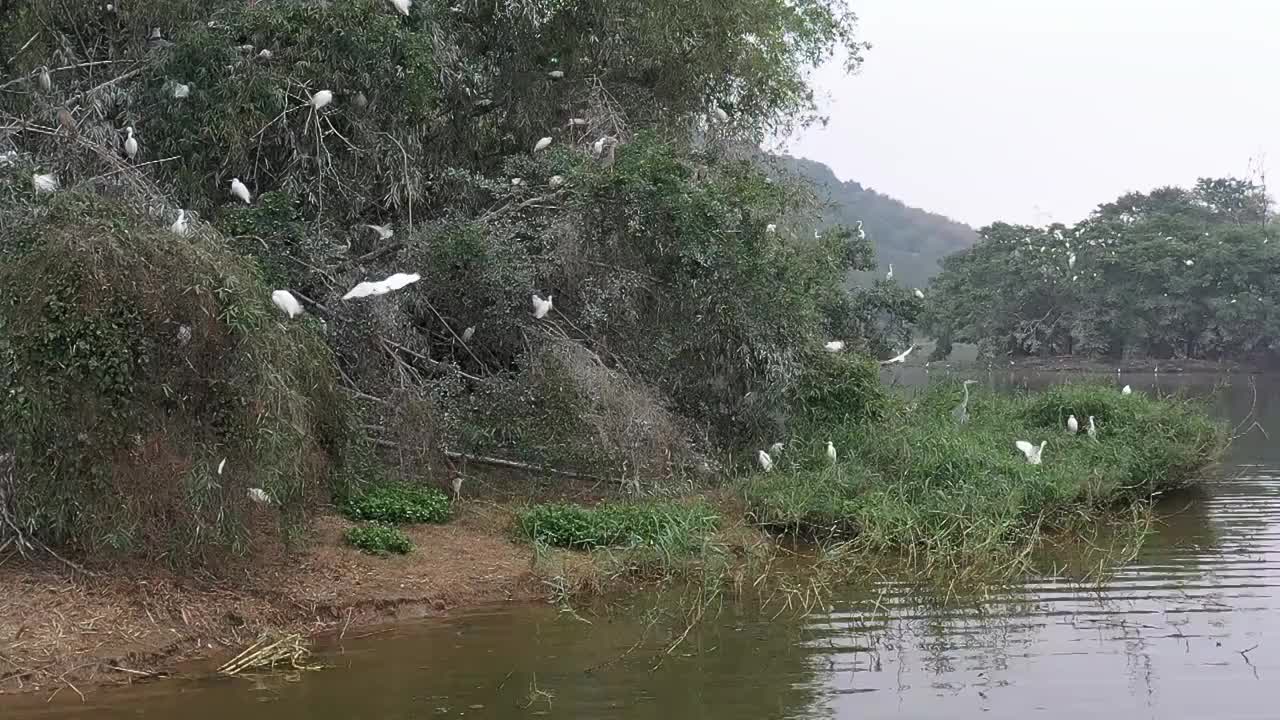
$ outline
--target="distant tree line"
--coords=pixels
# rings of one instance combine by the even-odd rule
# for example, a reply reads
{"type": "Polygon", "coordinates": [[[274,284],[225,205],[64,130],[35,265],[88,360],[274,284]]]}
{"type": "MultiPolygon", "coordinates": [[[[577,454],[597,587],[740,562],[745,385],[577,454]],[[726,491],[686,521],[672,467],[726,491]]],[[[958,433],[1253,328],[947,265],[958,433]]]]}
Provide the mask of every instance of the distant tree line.
{"type": "Polygon", "coordinates": [[[1243,179],[1200,179],[1193,188],[1162,187],[1147,194],[1132,192],[1099,207],[1085,220],[1073,226],[1058,224],[1042,227],[996,223],[980,230],[981,240],[972,248],[947,257],[930,290],[923,327],[939,339],[937,355],[946,355],[954,342],[977,343],[983,356],[1075,356],[1280,360],[1280,255],[1264,186],[1243,179]]]}

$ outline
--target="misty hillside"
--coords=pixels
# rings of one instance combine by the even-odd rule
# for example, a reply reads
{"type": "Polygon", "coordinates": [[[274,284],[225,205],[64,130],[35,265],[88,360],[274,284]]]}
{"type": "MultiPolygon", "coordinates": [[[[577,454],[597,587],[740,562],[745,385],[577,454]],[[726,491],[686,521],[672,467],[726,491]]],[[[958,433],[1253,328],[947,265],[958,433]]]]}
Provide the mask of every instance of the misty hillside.
{"type": "Polygon", "coordinates": [[[924,287],[932,276],[940,271],[939,262],[945,256],[972,246],[978,237],[972,228],[943,216],[908,206],[900,201],[867,188],[856,182],[841,182],[826,164],[806,159],[783,157],[777,160],[785,167],[812,181],[815,187],[832,204],[823,213],[824,224],[842,224],[854,227],[862,219],[864,229],[875,248],[877,264],[882,274],[891,262],[894,266],[896,280],[904,286],[924,287]]]}

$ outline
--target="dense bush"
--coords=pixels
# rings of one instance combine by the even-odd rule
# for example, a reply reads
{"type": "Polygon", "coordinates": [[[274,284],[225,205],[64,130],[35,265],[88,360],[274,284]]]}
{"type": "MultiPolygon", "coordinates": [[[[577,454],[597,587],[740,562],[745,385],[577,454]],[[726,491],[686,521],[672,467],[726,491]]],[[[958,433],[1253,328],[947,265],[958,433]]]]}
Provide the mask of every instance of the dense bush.
{"type": "Polygon", "coordinates": [[[346,507],[348,515],[355,519],[391,524],[444,523],[451,515],[451,503],[447,495],[435,487],[411,487],[403,485],[381,485],[369,488],[350,500],[346,507]]]}
{"type": "Polygon", "coordinates": [[[406,554],[412,550],[413,546],[411,541],[405,533],[397,528],[386,525],[374,523],[350,528],[345,532],[345,538],[348,544],[364,552],[377,555],[400,554],[406,554]]]}
{"type": "Polygon", "coordinates": [[[559,503],[535,505],[518,512],[518,527],[529,540],[551,546],[575,549],[590,549],[602,547],[632,547],[645,546],[685,552],[697,547],[705,536],[716,529],[719,523],[719,516],[706,505],[669,502],[649,502],[645,503],[608,503],[593,507],[559,503]]]}

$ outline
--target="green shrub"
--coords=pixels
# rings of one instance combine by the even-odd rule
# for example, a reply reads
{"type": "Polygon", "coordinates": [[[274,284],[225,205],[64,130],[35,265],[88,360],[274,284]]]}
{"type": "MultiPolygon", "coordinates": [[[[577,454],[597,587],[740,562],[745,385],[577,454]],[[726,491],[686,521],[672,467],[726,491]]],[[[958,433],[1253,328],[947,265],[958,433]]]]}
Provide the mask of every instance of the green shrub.
{"type": "Polygon", "coordinates": [[[400,554],[406,554],[411,551],[413,546],[411,541],[405,533],[399,529],[391,526],[377,523],[353,527],[347,530],[345,537],[348,544],[364,552],[377,555],[400,554]]]}
{"type": "Polygon", "coordinates": [[[435,487],[414,487],[397,484],[389,484],[371,488],[347,502],[347,514],[354,519],[395,524],[443,523],[449,519],[451,512],[451,501],[445,493],[435,487]]]}
{"type": "Polygon", "coordinates": [[[535,505],[518,512],[518,528],[529,540],[551,546],[575,549],[590,549],[602,547],[661,547],[681,553],[687,552],[700,545],[703,538],[719,526],[719,517],[710,507],[700,503],[651,502],[647,503],[607,503],[592,507],[560,503],[535,505]]]}

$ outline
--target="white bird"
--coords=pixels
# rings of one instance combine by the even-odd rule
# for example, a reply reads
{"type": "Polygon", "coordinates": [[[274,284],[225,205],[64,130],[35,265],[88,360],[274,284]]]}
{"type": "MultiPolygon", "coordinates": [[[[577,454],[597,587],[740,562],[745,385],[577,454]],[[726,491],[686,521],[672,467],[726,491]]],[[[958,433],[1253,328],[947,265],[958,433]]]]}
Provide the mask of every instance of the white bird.
{"type": "Polygon", "coordinates": [[[1028,463],[1034,465],[1040,465],[1042,460],[1042,454],[1047,441],[1042,441],[1038,447],[1025,440],[1017,440],[1015,445],[1025,456],[1028,463]]]}
{"type": "Polygon", "coordinates": [[[831,441],[828,441],[826,445],[826,455],[830,462],[835,463],[837,460],[837,452],[835,447],[831,441]]]}
{"type": "Polygon", "coordinates": [[[187,84],[179,83],[175,83],[173,91],[173,97],[176,99],[180,99],[187,98],[190,93],[190,86],[187,84]]]}
{"type": "Polygon", "coordinates": [[[1077,434],[1079,430],[1079,423],[1075,416],[1072,413],[1067,420],[1066,426],[1067,430],[1070,434],[1077,434]]]}
{"type": "Polygon", "coordinates": [[[460,500],[460,494],[462,486],[463,480],[464,479],[460,476],[453,478],[452,487],[454,495],[454,500],[460,500]]]}
{"type": "Polygon", "coordinates": [[[769,454],[762,450],[758,451],[757,459],[764,472],[770,472],[773,467],[773,461],[769,454]]]}
{"type": "Polygon", "coordinates": [[[226,460],[224,457],[220,462],[217,468],[217,474],[220,475],[223,473],[224,468],[226,464],[226,460]]]}
{"type": "Polygon", "coordinates": [[[32,179],[34,190],[38,192],[53,192],[59,189],[59,182],[55,174],[33,174],[32,179]]]}
{"type": "Polygon", "coordinates": [[[592,144],[592,152],[595,157],[599,158],[603,153],[605,145],[609,137],[605,136],[600,138],[592,144]]]}
{"type": "Polygon", "coordinates": [[[828,342],[824,345],[824,349],[828,352],[833,353],[837,353],[841,352],[845,349],[846,345],[844,341],[835,340],[828,342]]]}
{"type": "Polygon", "coordinates": [[[907,357],[917,348],[913,343],[909,348],[902,353],[880,363],[882,365],[886,365],[904,362],[907,357]]]}
{"type": "Polygon", "coordinates": [[[1132,389],[1130,385],[1125,385],[1122,390],[1120,394],[1127,396],[1132,394],[1132,389]]]}
{"type": "Polygon", "coordinates": [[[1193,266],[1195,262],[1191,259],[1186,259],[1185,261],[1184,259],[1184,264],[1189,267],[1193,266]]]}
{"type": "Polygon", "coordinates": [[[272,299],[273,303],[291,318],[296,317],[304,312],[301,306],[291,293],[285,290],[277,290],[272,293],[272,299]]]}
{"type": "Polygon", "coordinates": [[[475,330],[475,326],[468,326],[464,331],[461,337],[461,342],[465,343],[470,341],[474,334],[475,330]]]}
{"type": "Polygon", "coordinates": [[[1097,440],[1097,428],[1096,428],[1094,416],[1089,416],[1088,421],[1087,434],[1090,439],[1096,442],[1097,440]]]}
{"type": "Polygon", "coordinates": [[[42,90],[47,93],[51,90],[52,84],[51,76],[47,69],[42,67],[39,74],[39,83],[42,90]]]}
{"type": "Polygon", "coordinates": [[[247,204],[251,203],[251,195],[247,187],[237,178],[232,178],[230,185],[232,195],[247,204]]]}
{"type": "Polygon", "coordinates": [[[543,319],[553,307],[553,297],[549,295],[545,300],[535,293],[531,298],[534,309],[534,315],[535,319],[543,319]]]}
{"type": "Polygon", "coordinates": [[[548,77],[552,79],[562,79],[566,74],[561,70],[552,70],[547,73],[548,77]]]}
{"type": "Polygon", "coordinates": [[[410,8],[412,4],[412,0],[391,0],[391,2],[396,9],[403,15],[408,16],[410,11],[410,8]]]}
{"type": "Polygon", "coordinates": [[[259,488],[249,488],[246,493],[249,499],[259,504],[266,505],[272,504],[272,499],[265,491],[259,488]]]}
{"type": "Polygon", "coordinates": [[[341,298],[345,300],[382,295],[402,288],[419,281],[422,277],[417,273],[408,274],[402,273],[395,273],[383,280],[374,282],[366,281],[359,283],[341,298]]]}
{"type": "Polygon", "coordinates": [[[863,228],[863,221],[858,219],[855,231],[860,241],[861,240],[865,240],[866,234],[863,228]]]}
{"type": "Polygon", "coordinates": [[[272,59],[273,53],[270,49],[264,48],[260,50],[257,56],[260,59],[265,61],[272,59]]]}
{"type": "Polygon", "coordinates": [[[189,229],[186,213],[184,209],[179,209],[177,219],[171,224],[170,229],[174,234],[184,237],[188,235],[189,229]]]}
{"type": "Polygon", "coordinates": [[[924,299],[925,297],[924,293],[920,289],[916,288],[913,291],[914,296],[919,299],[924,299]]]}
{"type": "Polygon", "coordinates": [[[1071,253],[1068,257],[1068,261],[1069,269],[1073,269],[1076,262],[1076,257],[1075,253],[1071,253]]]}
{"type": "Polygon", "coordinates": [[[588,120],[585,118],[575,117],[569,119],[568,124],[570,127],[585,126],[588,124],[588,120]]]}
{"type": "Polygon", "coordinates": [[[179,326],[177,333],[177,339],[179,344],[184,346],[189,343],[192,337],[192,332],[190,327],[184,324],[179,326]]]}
{"type": "Polygon", "coordinates": [[[548,179],[548,183],[550,187],[554,188],[558,188],[564,184],[564,180],[563,176],[559,175],[553,175],[548,179]]]}
{"type": "Polygon", "coordinates": [[[712,108],[712,113],[716,120],[721,123],[726,123],[730,120],[727,112],[717,105],[712,108]]]}
{"type": "Polygon", "coordinates": [[[784,448],[784,443],[780,442],[776,442],[771,445],[768,452],[772,455],[780,455],[784,448]]]}
{"type": "Polygon", "coordinates": [[[135,138],[132,126],[127,126],[126,131],[127,137],[124,144],[124,149],[125,153],[131,160],[135,158],[139,149],[138,142],[135,138]]]}
{"type": "Polygon", "coordinates": [[[374,231],[378,234],[380,240],[386,240],[391,238],[394,234],[393,230],[390,224],[383,225],[365,224],[364,226],[374,231]]]}
{"type": "Polygon", "coordinates": [[[776,224],[771,223],[766,226],[766,232],[771,234],[776,233],[777,229],[776,224]]]}
{"type": "Polygon", "coordinates": [[[539,139],[534,146],[534,153],[539,152],[549,147],[552,143],[552,139],[550,136],[546,136],[539,139]]]}
{"type": "Polygon", "coordinates": [[[886,281],[891,281],[894,276],[893,264],[889,264],[887,273],[886,274],[886,281]]]}
{"type": "Polygon", "coordinates": [[[523,179],[518,177],[511,179],[511,185],[514,187],[518,187],[523,184],[523,179]]]}
{"type": "Polygon", "coordinates": [[[321,90],[313,94],[310,99],[310,103],[314,109],[318,110],[329,104],[333,99],[333,93],[326,89],[325,90],[321,90]]]}

